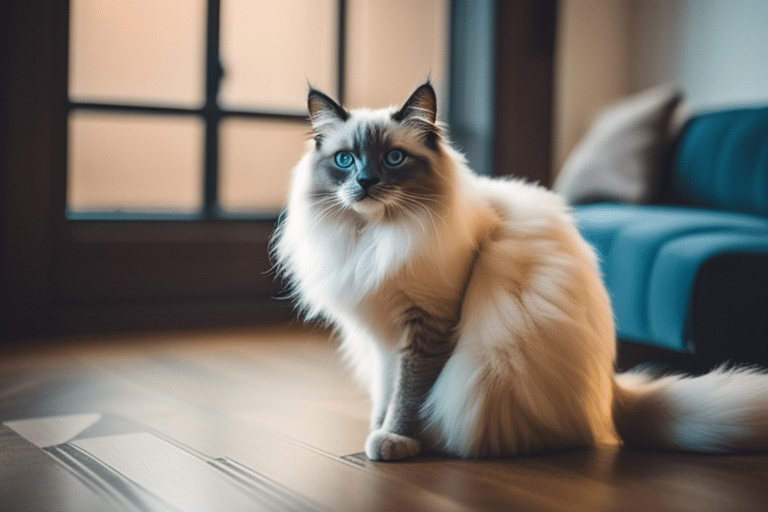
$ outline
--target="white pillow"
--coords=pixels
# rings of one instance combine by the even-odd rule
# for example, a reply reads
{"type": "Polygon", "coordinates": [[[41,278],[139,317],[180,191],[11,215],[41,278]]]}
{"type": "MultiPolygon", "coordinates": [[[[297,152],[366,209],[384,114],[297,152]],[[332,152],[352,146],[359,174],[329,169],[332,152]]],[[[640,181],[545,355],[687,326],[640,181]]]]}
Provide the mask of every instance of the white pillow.
{"type": "Polygon", "coordinates": [[[643,203],[648,201],[654,193],[660,174],[661,156],[671,136],[670,126],[673,114],[682,96],[679,91],[669,86],[660,86],[639,93],[608,108],[599,115],[588,132],[570,154],[553,184],[553,189],[562,195],[572,204],[601,200],[630,203],[643,203]]]}

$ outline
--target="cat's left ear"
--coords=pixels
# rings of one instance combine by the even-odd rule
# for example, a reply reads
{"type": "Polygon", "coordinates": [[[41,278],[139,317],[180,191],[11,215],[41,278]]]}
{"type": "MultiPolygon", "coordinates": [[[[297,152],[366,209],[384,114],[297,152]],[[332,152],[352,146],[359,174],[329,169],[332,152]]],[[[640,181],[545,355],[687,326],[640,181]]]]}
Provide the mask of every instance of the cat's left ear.
{"type": "Polygon", "coordinates": [[[349,113],[342,107],[332,99],[323,93],[315,89],[311,89],[308,96],[308,107],[309,115],[313,124],[319,124],[330,121],[346,121],[349,117],[349,113]]]}
{"type": "Polygon", "coordinates": [[[308,96],[308,110],[315,136],[315,140],[319,148],[323,137],[323,131],[330,126],[338,122],[343,122],[347,120],[350,114],[342,107],[332,99],[323,93],[315,89],[311,89],[308,96]]]}
{"type": "Polygon", "coordinates": [[[409,98],[400,110],[393,115],[393,119],[399,122],[412,121],[435,125],[436,117],[437,104],[435,92],[429,81],[416,89],[409,98]]]}

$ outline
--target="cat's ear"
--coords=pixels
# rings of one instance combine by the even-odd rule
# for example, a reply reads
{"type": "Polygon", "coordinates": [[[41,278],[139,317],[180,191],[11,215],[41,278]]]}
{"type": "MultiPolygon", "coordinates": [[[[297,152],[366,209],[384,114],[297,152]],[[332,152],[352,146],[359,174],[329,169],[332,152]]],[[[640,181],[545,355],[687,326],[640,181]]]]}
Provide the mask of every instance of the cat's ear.
{"type": "Polygon", "coordinates": [[[308,107],[309,115],[313,125],[321,125],[330,121],[346,121],[349,117],[349,113],[342,107],[332,99],[323,93],[311,88],[308,97],[308,107]]]}
{"type": "Polygon", "coordinates": [[[394,120],[400,122],[412,121],[434,125],[436,120],[437,103],[435,92],[429,81],[416,89],[409,98],[400,110],[393,115],[394,120]]]}
{"type": "Polygon", "coordinates": [[[425,143],[432,149],[436,149],[438,140],[440,137],[440,129],[436,123],[436,117],[437,104],[435,92],[431,84],[428,82],[416,89],[406,102],[401,109],[396,112],[392,115],[393,120],[399,122],[409,125],[419,130],[423,133],[425,143]]]}
{"type": "Polygon", "coordinates": [[[332,99],[323,93],[311,88],[308,97],[308,110],[312,125],[315,135],[314,139],[318,148],[321,146],[321,142],[324,136],[323,132],[336,123],[346,121],[349,117],[349,113],[342,107],[332,99]]]}

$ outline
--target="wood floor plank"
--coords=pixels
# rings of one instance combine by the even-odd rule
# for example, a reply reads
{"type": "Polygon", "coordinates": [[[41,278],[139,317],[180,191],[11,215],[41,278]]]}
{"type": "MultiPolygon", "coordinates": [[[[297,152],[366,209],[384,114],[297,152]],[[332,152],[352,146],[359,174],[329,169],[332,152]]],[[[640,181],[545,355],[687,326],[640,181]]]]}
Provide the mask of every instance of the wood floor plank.
{"type": "Polygon", "coordinates": [[[230,420],[211,430],[212,420],[202,415],[191,416],[176,416],[172,418],[142,418],[141,422],[163,437],[167,436],[213,458],[231,458],[272,480],[285,488],[317,503],[326,510],[459,510],[457,506],[449,500],[412,484],[381,477],[355,465],[311,447],[249,424],[230,420]]]}
{"type": "Polygon", "coordinates": [[[113,510],[114,504],[94,490],[75,475],[42,451],[16,434],[4,425],[0,425],[0,511],[19,511],[26,510],[60,512],[66,512],[70,510],[83,511],[94,511],[113,510]]]}
{"type": "Polygon", "coordinates": [[[403,462],[373,463],[360,453],[367,433],[368,399],[353,383],[338,359],[327,332],[291,326],[126,334],[53,340],[0,355],[0,510],[382,510],[532,510],[536,511],[665,510],[765,510],[768,503],[768,455],[713,456],[645,451],[628,447],[602,447],[507,459],[463,460],[427,455],[403,462]]]}

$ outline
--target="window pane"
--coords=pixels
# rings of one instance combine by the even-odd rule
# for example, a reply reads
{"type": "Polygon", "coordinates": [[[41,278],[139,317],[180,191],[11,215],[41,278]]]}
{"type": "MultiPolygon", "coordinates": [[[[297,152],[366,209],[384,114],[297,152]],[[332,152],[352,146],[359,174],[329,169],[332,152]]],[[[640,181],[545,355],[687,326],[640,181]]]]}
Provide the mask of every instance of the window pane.
{"type": "Polygon", "coordinates": [[[231,107],[304,112],[308,81],[335,96],[337,84],[335,74],[336,67],[337,9],[335,0],[284,0],[278,1],[228,0],[222,3],[221,24],[221,55],[225,71],[220,98],[222,104],[231,107]]]}
{"type": "Polygon", "coordinates": [[[71,8],[70,59],[70,97],[76,101],[115,101],[135,103],[166,104],[195,107],[202,104],[204,92],[204,60],[206,0],[72,0],[71,8]]]}
{"type": "Polygon", "coordinates": [[[69,120],[69,160],[67,197],[69,211],[126,211],[195,212],[200,210],[202,185],[201,168],[201,146],[204,132],[202,123],[195,117],[177,117],[73,112],[69,120]]]}
{"type": "Polygon", "coordinates": [[[349,2],[348,21],[346,89],[348,106],[354,108],[364,106],[375,108],[402,103],[419,83],[430,76],[440,98],[445,97],[443,86],[447,81],[448,25],[449,2],[445,0],[423,0],[415,2],[411,0],[357,0],[349,2]]]}
{"type": "Polygon", "coordinates": [[[220,175],[219,189],[220,203],[223,208],[232,212],[277,212],[283,206],[288,194],[293,168],[307,149],[306,142],[311,138],[309,126],[303,123],[271,121],[256,121],[237,119],[223,121],[221,128],[220,175]]]}

